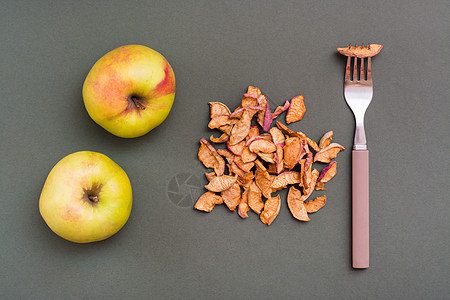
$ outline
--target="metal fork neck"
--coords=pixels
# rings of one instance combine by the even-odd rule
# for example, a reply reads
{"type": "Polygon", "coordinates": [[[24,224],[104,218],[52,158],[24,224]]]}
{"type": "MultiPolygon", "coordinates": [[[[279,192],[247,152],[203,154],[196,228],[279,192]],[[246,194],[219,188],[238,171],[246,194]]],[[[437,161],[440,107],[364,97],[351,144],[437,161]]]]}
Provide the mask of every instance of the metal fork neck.
{"type": "Polygon", "coordinates": [[[354,142],[353,149],[356,150],[367,150],[367,143],[364,125],[364,112],[360,113],[355,113],[356,126],[355,131],[354,142]]]}

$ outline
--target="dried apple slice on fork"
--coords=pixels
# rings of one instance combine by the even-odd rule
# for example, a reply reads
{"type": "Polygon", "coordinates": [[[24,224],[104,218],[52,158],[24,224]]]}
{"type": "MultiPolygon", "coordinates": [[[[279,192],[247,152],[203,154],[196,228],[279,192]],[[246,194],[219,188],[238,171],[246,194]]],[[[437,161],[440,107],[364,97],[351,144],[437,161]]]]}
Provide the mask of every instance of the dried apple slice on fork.
{"type": "Polygon", "coordinates": [[[361,45],[363,46],[357,46],[357,43],[355,46],[351,46],[351,43],[348,47],[342,48],[337,48],[337,51],[341,54],[347,56],[362,58],[368,57],[372,57],[378,54],[381,50],[383,46],[384,45],[374,44],[370,44],[370,42],[367,46],[361,45]]]}

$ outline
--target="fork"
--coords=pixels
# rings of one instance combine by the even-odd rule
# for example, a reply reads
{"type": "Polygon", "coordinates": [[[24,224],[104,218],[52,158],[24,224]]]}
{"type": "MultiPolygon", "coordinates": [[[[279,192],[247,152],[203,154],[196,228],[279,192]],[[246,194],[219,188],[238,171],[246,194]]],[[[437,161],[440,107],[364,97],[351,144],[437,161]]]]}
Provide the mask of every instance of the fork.
{"type": "Polygon", "coordinates": [[[366,137],[364,127],[364,118],[365,112],[372,99],[373,93],[373,88],[371,68],[371,58],[367,57],[367,74],[365,77],[364,58],[360,58],[348,56],[346,66],[344,86],[344,94],[346,102],[351,109],[354,115],[356,123],[354,142],[352,153],[352,264],[353,268],[363,269],[369,267],[369,152],[367,148],[366,137]],[[353,72],[351,75],[352,64],[353,60],[353,72]],[[358,69],[358,60],[360,60],[360,66],[358,69]]]}

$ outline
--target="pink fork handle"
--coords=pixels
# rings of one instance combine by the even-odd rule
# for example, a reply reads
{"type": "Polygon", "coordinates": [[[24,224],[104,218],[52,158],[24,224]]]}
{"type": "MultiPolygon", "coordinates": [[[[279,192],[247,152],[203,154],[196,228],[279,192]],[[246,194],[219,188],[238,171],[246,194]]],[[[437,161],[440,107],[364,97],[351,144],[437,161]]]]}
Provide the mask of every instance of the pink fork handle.
{"type": "Polygon", "coordinates": [[[369,268],[369,150],[353,150],[352,153],[352,232],[353,268],[369,268]]]}

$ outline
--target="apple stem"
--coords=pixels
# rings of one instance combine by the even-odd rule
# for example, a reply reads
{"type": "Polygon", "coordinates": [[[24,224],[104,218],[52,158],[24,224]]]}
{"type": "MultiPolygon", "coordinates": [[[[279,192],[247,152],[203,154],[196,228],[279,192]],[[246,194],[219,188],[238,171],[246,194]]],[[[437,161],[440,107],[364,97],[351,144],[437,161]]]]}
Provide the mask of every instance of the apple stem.
{"type": "Polygon", "coordinates": [[[140,103],[138,98],[133,96],[132,98],[131,96],[131,99],[137,108],[142,109],[140,110],[145,110],[145,106],[140,103]]]}
{"type": "Polygon", "coordinates": [[[90,195],[89,194],[88,199],[92,202],[97,203],[99,200],[98,196],[90,195]]]}

